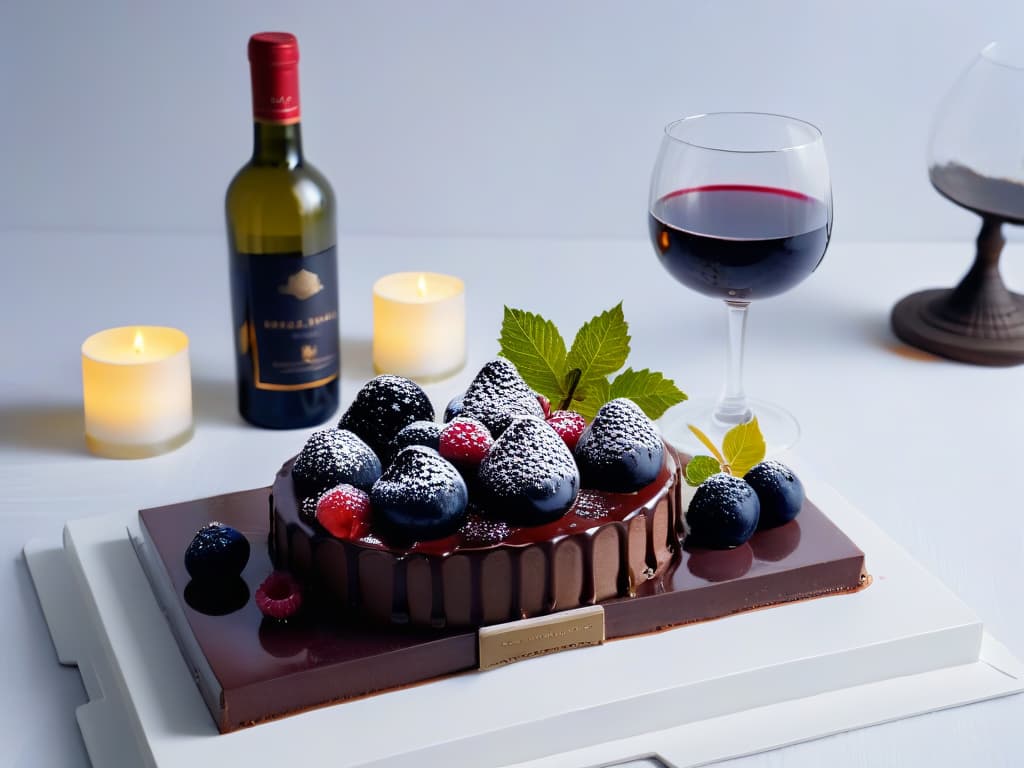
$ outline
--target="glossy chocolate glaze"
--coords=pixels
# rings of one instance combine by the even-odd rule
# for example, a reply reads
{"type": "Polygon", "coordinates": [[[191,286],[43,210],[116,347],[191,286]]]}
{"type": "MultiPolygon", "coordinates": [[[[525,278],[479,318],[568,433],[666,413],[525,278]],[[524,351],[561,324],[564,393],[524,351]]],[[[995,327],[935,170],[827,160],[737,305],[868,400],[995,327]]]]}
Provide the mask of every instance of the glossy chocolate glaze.
{"type": "Polygon", "coordinates": [[[636,493],[613,493],[584,489],[566,515],[551,523],[530,527],[511,527],[478,510],[461,530],[448,537],[397,548],[371,535],[354,542],[335,538],[304,513],[302,500],[296,498],[289,461],[278,473],[273,488],[271,518],[273,559],[277,564],[328,590],[344,608],[355,608],[380,621],[438,627],[477,626],[550,613],[632,594],[643,582],[657,577],[679,552],[682,533],[678,463],[671,450],[666,450],[664,464],[655,480],[636,493]]]}
{"type": "MultiPolygon", "coordinates": [[[[249,538],[253,553],[241,577],[250,595],[273,568],[267,551],[269,487],[140,511],[140,557],[218,728],[223,732],[315,707],[475,668],[478,664],[476,631],[384,626],[311,599],[299,618],[283,625],[264,619],[250,597],[238,610],[221,615],[201,602],[194,608],[186,599],[189,581],[182,556],[197,528],[214,519],[236,527],[249,538]]],[[[865,584],[863,553],[811,503],[807,501],[798,519],[780,528],[756,533],[747,545],[727,552],[683,551],[660,575],[641,584],[634,595],[603,602],[609,640],[785,602],[852,591],[865,584]]],[[[409,570],[430,566],[413,560],[409,570]]],[[[523,561],[523,573],[534,567],[523,561]]]]}

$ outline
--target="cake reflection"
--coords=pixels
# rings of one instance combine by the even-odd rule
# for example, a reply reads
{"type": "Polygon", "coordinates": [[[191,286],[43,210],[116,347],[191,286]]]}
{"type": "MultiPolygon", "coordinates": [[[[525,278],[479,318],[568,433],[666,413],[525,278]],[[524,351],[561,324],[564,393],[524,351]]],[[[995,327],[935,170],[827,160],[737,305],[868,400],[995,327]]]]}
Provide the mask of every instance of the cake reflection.
{"type": "Polygon", "coordinates": [[[237,577],[223,584],[201,583],[190,579],[184,590],[184,598],[189,607],[200,613],[211,616],[223,616],[234,612],[244,607],[249,602],[249,590],[247,585],[241,577],[237,577]]]}
{"type": "Polygon", "coordinates": [[[687,562],[687,567],[693,575],[710,582],[720,582],[738,578],[746,574],[752,566],[754,554],[749,543],[745,543],[737,547],[727,550],[695,549],[691,550],[687,562]]]}
{"type": "Polygon", "coordinates": [[[801,530],[798,519],[794,519],[778,527],[759,531],[753,536],[749,543],[753,551],[754,557],[762,561],[777,562],[782,560],[794,552],[800,544],[801,538],[801,530]]]}

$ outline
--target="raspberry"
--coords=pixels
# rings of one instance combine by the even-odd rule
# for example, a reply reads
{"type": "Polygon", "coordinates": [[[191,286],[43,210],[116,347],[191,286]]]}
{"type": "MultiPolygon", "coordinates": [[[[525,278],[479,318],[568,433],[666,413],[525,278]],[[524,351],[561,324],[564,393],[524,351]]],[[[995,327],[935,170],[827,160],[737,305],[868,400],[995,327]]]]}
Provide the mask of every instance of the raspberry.
{"type": "Polygon", "coordinates": [[[545,420],[551,415],[551,404],[549,399],[544,395],[540,393],[534,393],[543,410],[545,420]]]}
{"type": "Polygon", "coordinates": [[[574,450],[586,426],[586,422],[583,416],[577,412],[564,410],[556,410],[547,418],[547,422],[562,438],[570,450],[574,450]]]}
{"type": "Polygon", "coordinates": [[[273,571],[256,590],[254,598],[257,606],[264,615],[282,622],[295,615],[302,605],[302,589],[297,580],[289,573],[285,571],[273,571]]]}
{"type": "Polygon", "coordinates": [[[443,428],[439,441],[439,454],[456,465],[467,466],[477,466],[484,459],[493,443],[493,439],[489,430],[481,422],[469,417],[456,417],[443,428]]]}
{"type": "Polygon", "coordinates": [[[343,483],[325,492],[316,503],[316,519],[330,534],[340,539],[357,540],[368,534],[370,529],[370,497],[366,492],[351,485],[343,483]]]}

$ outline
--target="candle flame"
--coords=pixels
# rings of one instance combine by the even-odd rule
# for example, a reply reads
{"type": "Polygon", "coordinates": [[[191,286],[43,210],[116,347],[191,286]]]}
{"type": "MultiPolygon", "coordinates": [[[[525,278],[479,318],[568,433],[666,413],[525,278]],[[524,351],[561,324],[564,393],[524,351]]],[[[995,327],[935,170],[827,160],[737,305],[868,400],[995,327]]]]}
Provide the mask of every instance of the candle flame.
{"type": "Polygon", "coordinates": [[[141,329],[137,329],[134,337],[133,346],[134,350],[137,354],[141,354],[144,350],[144,338],[141,329]]]}
{"type": "Polygon", "coordinates": [[[427,286],[426,279],[424,274],[420,274],[417,281],[417,287],[418,293],[421,298],[425,298],[427,295],[427,286]]]}

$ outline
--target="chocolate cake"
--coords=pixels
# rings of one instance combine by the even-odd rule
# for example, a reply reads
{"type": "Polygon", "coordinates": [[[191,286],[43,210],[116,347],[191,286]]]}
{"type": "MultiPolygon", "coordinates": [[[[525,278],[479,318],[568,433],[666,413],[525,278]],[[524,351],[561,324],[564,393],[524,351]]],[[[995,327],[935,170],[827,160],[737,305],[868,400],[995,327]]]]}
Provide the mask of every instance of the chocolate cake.
{"type": "Polygon", "coordinates": [[[278,473],[272,489],[271,542],[274,564],[326,588],[343,607],[356,608],[379,621],[439,627],[478,626],[548,613],[633,594],[639,585],[661,574],[679,550],[683,529],[679,490],[679,466],[672,452],[668,450],[655,480],[633,494],[582,489],[568,512],[553,522],[537,526],[511,526],[488,518],[483,510],[471,515],[465,525],[453,535],[404,547],[391,546],[371,534],[355,541],[333,538],[302,509],[301,494],[296,493],[290,460],[278,473]]]}
{"type": "Polygon", "coordinates": [[[866,583],[863,554],[808,500],[798,476],[779,462],[767,461],[756,421],[743,426],[742,453],[723,445],[721,460],[690,461],[663,442],[657,428],[636,401],[616,397],[602,404],[589,422],[573,411],[550,411],[506,359],[487,363],[464,395],[449,404],[444,425],[434,425],[432,405],[415,383],[395,376],[379,376],[363,388],[337,427],[316,432],[278,472],[272,487],[141,512],[138,551],[219,730],[225,731],[309,708],[476,667],[483,669],[536,655],[797,600],[856,590],[866,583]],[[535,633],[538,622],[546,626],[537,637],[561,638],[550,647],[517,647],[507,632],[535,633]]]}

